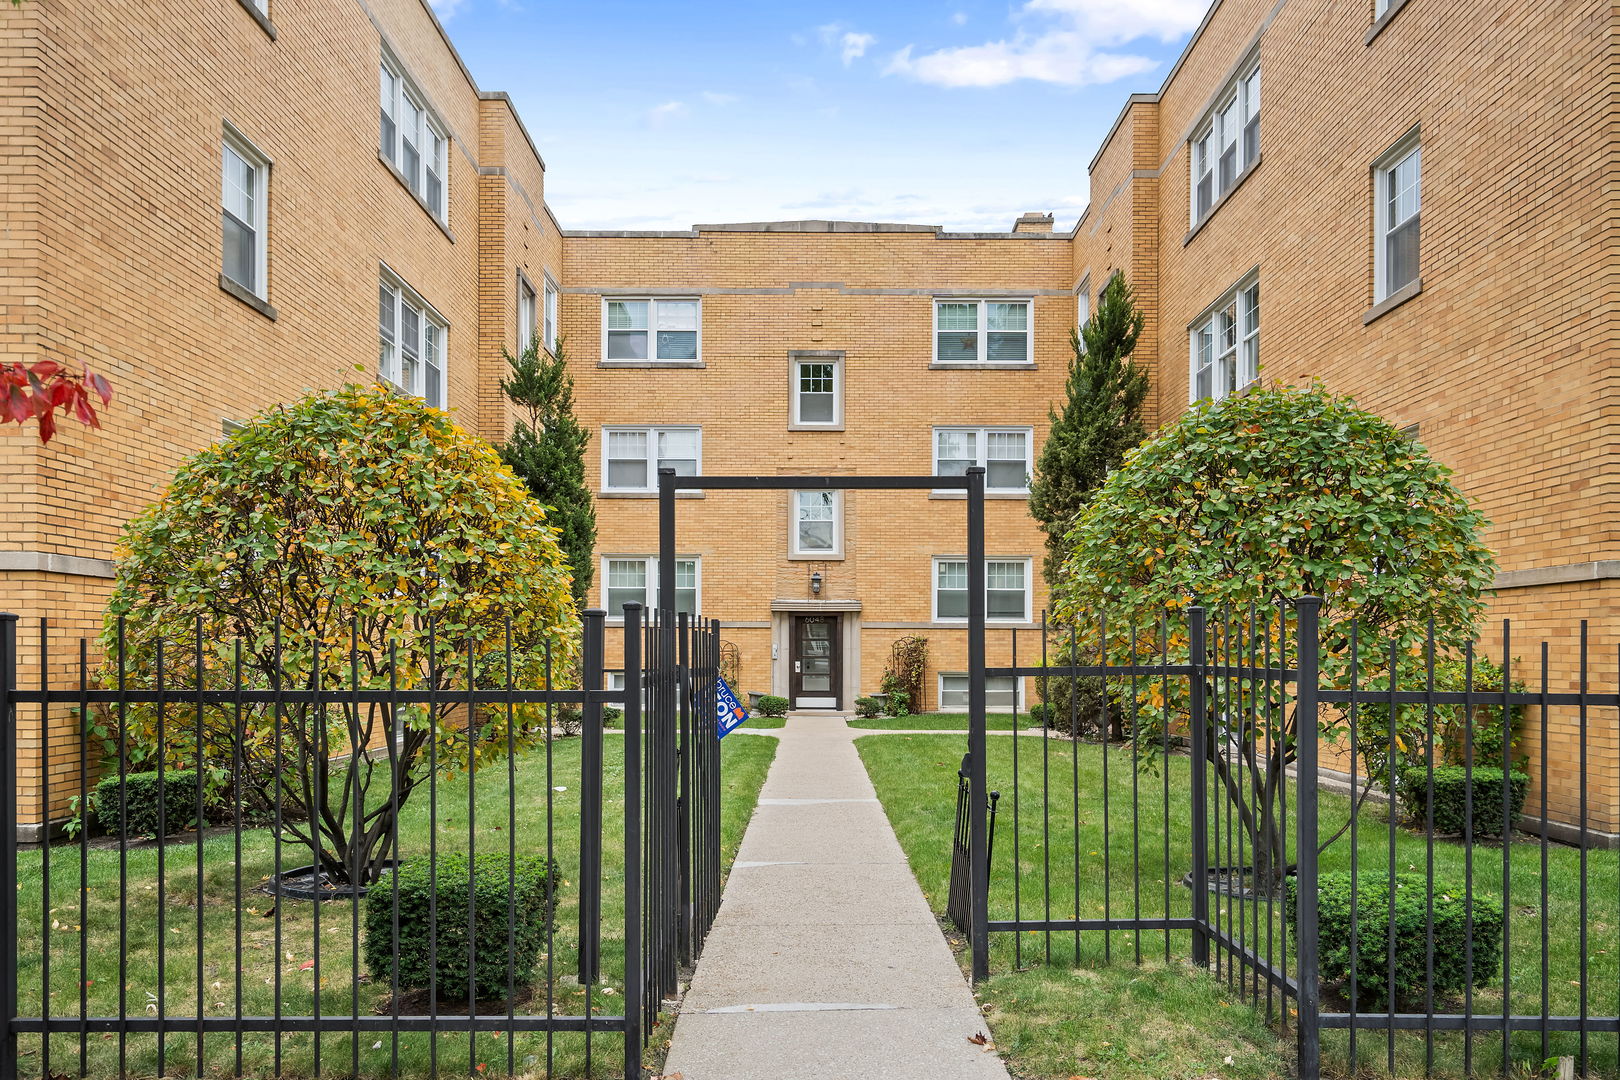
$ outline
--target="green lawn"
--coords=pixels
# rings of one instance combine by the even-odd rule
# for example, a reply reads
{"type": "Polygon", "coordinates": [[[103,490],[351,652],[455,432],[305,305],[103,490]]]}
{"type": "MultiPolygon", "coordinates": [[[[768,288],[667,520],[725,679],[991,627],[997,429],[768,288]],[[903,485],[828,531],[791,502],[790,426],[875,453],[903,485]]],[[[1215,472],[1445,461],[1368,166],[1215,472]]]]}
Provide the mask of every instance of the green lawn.
{"type": "MultiPolygon", "coordinates": [[[[881,730],[954,730],[967,731],[969,726],[968,716],[964,713],[929,713],[899,717],[855,718],[848,721],[851,728],[881,730]]],[[[1010,714],[988,714],[987,719],[987,730],[1021,730],[1038,726],[1026,713],[1015,717],[1010,714]]]]}
{"type": "MultiPolygon", "coordinates": [[[[22,944],[19,973],[22,1014],[39,1015],[42,989],[41,925],[48,922],[50,1014],[79,1016],[81,950],[89,1015],[119,1015],[119,919],[127,920],[126,1012],[131,1016],[156,1015],[159,994],[167,1015],[195,1016],[198,1002],[198,844],[194,836],[163,847],[163,898],[157,892],[159,849],[150,846],[127,851],[129,888],[121,900],[118,850],[91,849],[81,913],[79,847],[59,846],[50,851],[50,899],[42,895],[42,852],[19,856],[22,944]],[[157,967],[159,933],[166,943],[161,983],[157,967]]],[[[202,1015],[234,1017],[239,993],[244,1016],[311,1015],[317,1004],[311,964],[319,948],[319,1010],[325,1016],[388,1014],[392,1008],[387,980],[355,979],[354,944],[363,904],[275,901],[257,888],[275,869],[274,845],[267,829],[243,832],[239,862],[232,834],[213,834],[202,841],[202,1015]]],[[[519,853],[554,854],[564,879],[548,970],[529,997],[512,1006],[518,1014],[545,1015],[549,1001],[557,1013],[578,1015],[586,1009],[586,993],[572,973],[578,961],[580,739],[565,739],[532,750],[516,760],[516,784],[509,786],[505,762],[487,766],[476,777],[476,849],[505,852],[514,835],[519,853]]],[[[441,1071],[488,1074],[541,1072],[552,1054],[557,1076],[622,1076],[622,1035],[555,1035],[479,1034],[472,1049],[466,1036],[405,1033],[397,1036],[399,1075],[428,1075],[434,1051],[441,1071]]],[[[623,743],[611,737],[606,743],[602,979],[589,996],[594,1013],[623,1012],[623,743]]],[[[342,1076],[383,1077],[391,1073],[397,1041],[389,1034],[350,1035],[328,1032],[317,1047],[311,1035],[284,1035],[279,1048],[283,1076],[313,1075],[342,1076]]],[[[722,852],[729,868],[776,747],[773,739],[740,738],[723,741],[722,852]]],[[[467,850],[468,782],[464,776],[438,784],[436,811],[420,788],[402,813],[401,846],[407,858],[425,855],[436,826],[438,851],[467,850]]],[[[160,1069],[155,1035],[128,1036],[126,1076],[192,1075],[197,1065],[197,1037],[170,1033],[160,1069]]],[[[38,1036],[21,1037],[23,1071],[27,1076],[79,1075],[80,1040],[77,1032],[53,1034],[46,1063],[38,1036]]],[[[85,1071],[94,1077],[119,1075],[117,1037],[92,1032],[85,1045],[85,1071]]],[[[270,1035],[246,1034],[240,1041],[245,1076],[272,1075],[278,1049],[270,1035]]],[[[223,1032],[205,1037],[204,1075],[231,1075],[236,1069],[236,1038],[223,1032]]],[[[307,864],[307,848],[282,847],[283,867],[307,864]]],[[[658,1032],[651,1043],[657,1054],[668,1033],[658,1032]]],[[[505,1011],[485,1002],[480,1011],[505,1011]]]]}
{"type": "MultiPolygon", "coordinates": [[[[991,980],[981,989],[996,1039],[1020,1076],[1061,1078],[1076,1075],[1178,1077],[1270,1075],[1293,1033],[1280,1042],[1260,1035],[1263,1012],[1245,1008],[1229,970],[1209,977],[1186,969],[1190,933],[1119,932],[993,934],[991,980]],[[1154,1033],[1147,1038],[1120,1038],[1118,1032],[1154,1033]]],[[[1179,882],[1190,867],[1188,761],[1178,756],[1156,775],[1134,771],[1128,747],[1073,744],[1033,737],[1008,737],[988,741],[989,787],[1001,790],[992,869],[991,918],[1047,918],[1046,883],[1050,881],[1050,917],[1157,916],[1190,914],[1190,893],[1179,882]],[[1110,804],[1106,823],[1101,799],[1105,757],[1110,804]],[[1140,838],[1141,877],[1133,873],[1133,836],[1140,838]],[[1020,782],[1015,803],[1011,781],[1016,750],[1020,782]]],[[[937,913],[946,905],[960,736],[898,735],[860,738],[858,748],[925,894],[937,913]]],[[[1513,1012],[1539,1013],[1542,987],[1540,953],[1545,919],[1551,972],[1545,987],[1554,1015],[1578,1012],[1580,853],[1557,845],[1548,850],[1548,901],[1543,909],[1540,845],[1523,839],[1510,844],[1512,928],[1511,989],[1513,1012]]],[[[1620,875],[1615,852],[1588,852],[1589,938],[1587,983],[1590,1015],[1615,1015],[1620,977],[1620,875]]],[[[1274,950],[1282,950],[1281,907],[1212,897],[1210,910],[1251,945],[1270,934],[1274,950]]],[[[1358,822],[1359,873],[1382,874],[1388,866],[1389,827],[1381,808],[1369,807],[1358,822]]],[[[1501,897],[1502,847],[1482,842],[1474,847],[1474,892],[1501,897]]],[[[1396,859],[1400,872],[1424,870],[1429,846],[1420,834],[1397,828],[1396,859]]],[[[1465,875],[1465,846],[1441,839],[1433,844],[1436,877],[1461,882],[1465,875]]],[[[1436,1036],[1434,1074],[1463,1076],[1463,1040],[1448,1033],[1436,1036]]],[[[1396,1075],[1423,1075],[1422,1036],[1402,1034],[1396,1040],[1396,1075]]],[[[1473,1039],[1473,1070],[1493,1074],[1501,1061],[1501,1036],[1481,1033],[1473,1039]]],[[[1593,1075],[1617,1076],[1616,1037],[1591,1037],[1593,1075]]],[[[1348,820],[1348,799],[1323,793],[1319,809],[1324,840],[1348,820]]],[[[1347,1036],[1342,1032],[1323,1032],[1325,1070],[1348,1074],[1347,1036]]],[[[1383,1069],[1387,1044],[1382,1033],[1363,1031],[1357,1040],[1360,1064],[1383,1069]]],[[[1513,1038],[1512,1059],[1530,1067],[1543,1062],[1539,1033],[1518,1033],[1513,1038]]],[[[1476,1012],[1502,1010],[1500,976],[1473,992],[1476,1012]]],[[[1321,856],[1323,871],[1349,869],[1351,843],[1345,837],[1321,856]]],[[[1553,1034],[1549,1053],[1575,1054],[1577,1036],[1553,1034]]],[[[1228,838],[1224,820],[1220,826],[1220,857],[1226,859],[1228,838]]],[[[1461,1011],[1460,1001],[1437,1002],[1437,1009],[1461,1011]]]]}
{"type": "Polygon", "coordinates": [[[779,717],[766,717],[755,714],[751,714],[750,718],[737,730],[756,729],[778,729],[783,727],[786,722],[785,718],[779,717]]]}

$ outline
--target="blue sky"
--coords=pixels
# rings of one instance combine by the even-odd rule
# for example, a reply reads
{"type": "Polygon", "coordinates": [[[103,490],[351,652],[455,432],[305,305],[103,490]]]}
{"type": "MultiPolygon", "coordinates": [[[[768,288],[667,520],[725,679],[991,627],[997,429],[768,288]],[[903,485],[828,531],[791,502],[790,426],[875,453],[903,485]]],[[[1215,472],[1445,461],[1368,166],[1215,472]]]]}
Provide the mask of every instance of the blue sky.
{"type": "Polygon", "coordinates": [[[1206,9],[1206,0],[895,0],[883,3],[724,3],[658,0],[431,0],[481,87],[510,93],[547,162],[547,199],[565,228],[685,229],[695,223],[813,218],[917,222],[957,229],[1007,229],[1022,211],[1053,211],[1060,229],[1069,228],[1087,203],[1086,166],[1130,91],[1155,90],[1206,9]]]}

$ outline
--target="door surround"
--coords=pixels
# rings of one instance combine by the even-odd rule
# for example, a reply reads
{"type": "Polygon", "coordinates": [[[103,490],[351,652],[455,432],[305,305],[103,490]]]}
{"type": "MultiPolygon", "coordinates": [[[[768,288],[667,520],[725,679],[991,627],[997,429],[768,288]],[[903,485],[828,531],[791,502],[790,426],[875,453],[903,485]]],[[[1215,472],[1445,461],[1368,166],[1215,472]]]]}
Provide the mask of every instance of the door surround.
{"type": "Polygon", "coordinates": [[[840,685],[833,691],[837,705],[830,707],[833,711],[850,709],[860,686],[860,621],[861,605],[859,601],[830,601],[787,599],[772,600],[772,693],[792,700],[793,627],[795,615],[832,615],[838,618],[840,685]]]}

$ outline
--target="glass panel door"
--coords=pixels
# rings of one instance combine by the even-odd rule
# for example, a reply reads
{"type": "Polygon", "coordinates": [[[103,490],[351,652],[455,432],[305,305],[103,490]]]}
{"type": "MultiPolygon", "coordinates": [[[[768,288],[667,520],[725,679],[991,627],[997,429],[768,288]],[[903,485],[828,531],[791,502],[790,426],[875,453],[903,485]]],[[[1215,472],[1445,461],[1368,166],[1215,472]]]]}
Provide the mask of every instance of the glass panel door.
{"type": "Polygon", "coordinates": [[[792,702],[795,708],[837,708],[840,700],[840,660],[837,616],[810,615],[793,617],[793,638],[791,684],[792,702]]]}

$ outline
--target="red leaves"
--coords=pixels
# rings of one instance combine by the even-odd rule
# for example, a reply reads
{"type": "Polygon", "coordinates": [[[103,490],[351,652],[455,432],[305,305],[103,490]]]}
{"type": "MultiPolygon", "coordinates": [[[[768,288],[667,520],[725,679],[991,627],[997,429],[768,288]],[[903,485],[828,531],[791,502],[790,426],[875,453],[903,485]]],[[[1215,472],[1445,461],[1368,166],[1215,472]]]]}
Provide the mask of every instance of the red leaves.
{"type": "Polygon", "coordinates": [[[40,442],[47,444],[56,431],[55,412],[58,408],[68,412],[83,425],[99,429],[100,425],[92,394],[104,405],[111,401],[112,389],[106,378],[85,368],[80,374],[73,374],[55,360],[45,359],[28,366],[18,362],[0,363],[0,423],[15,422],[20,426],[33,417],[39,421],[40,442]]]}

